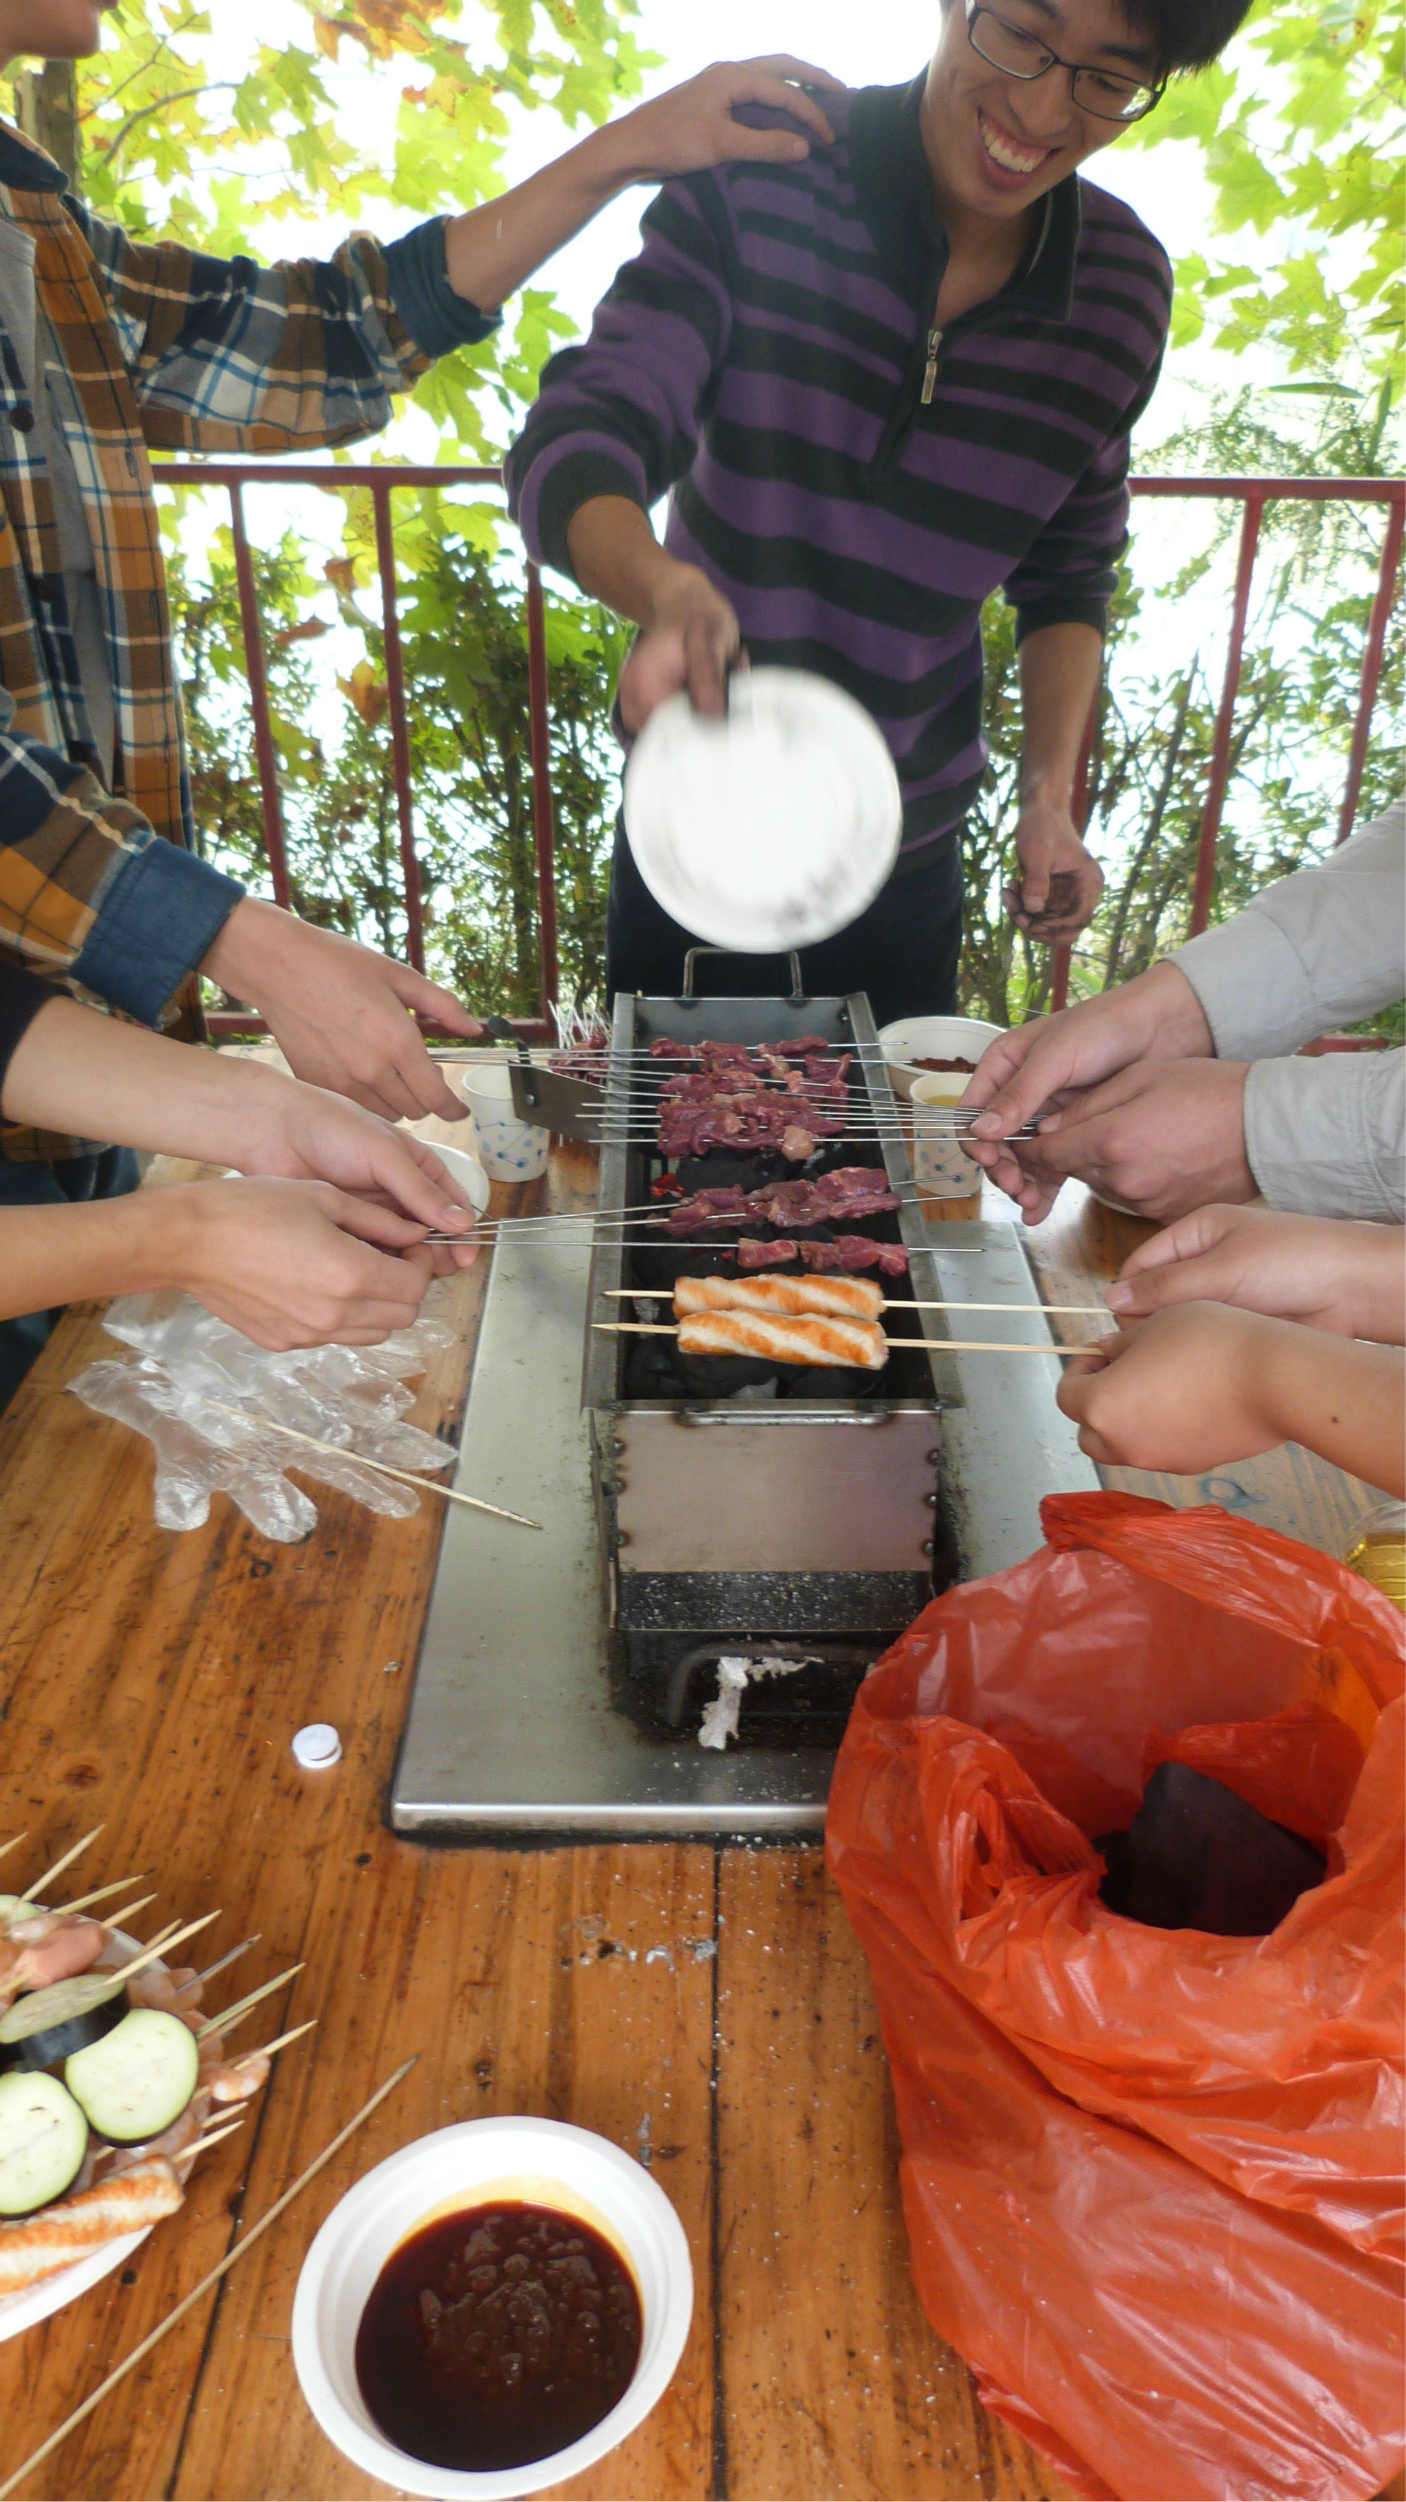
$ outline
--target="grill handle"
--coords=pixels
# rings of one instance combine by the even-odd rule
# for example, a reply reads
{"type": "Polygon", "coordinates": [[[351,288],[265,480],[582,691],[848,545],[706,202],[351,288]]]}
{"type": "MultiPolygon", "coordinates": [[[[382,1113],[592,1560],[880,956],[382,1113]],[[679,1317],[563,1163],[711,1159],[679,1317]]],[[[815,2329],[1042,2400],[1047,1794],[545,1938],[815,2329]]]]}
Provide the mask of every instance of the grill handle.
{"type": "MultiPolygon", "coordinates": [[[[739,950],[707,945],[696,945],[687,950],[684,961],[684,973],[681,1000],[697,1006],[699,1000],[694,989],[694,967],[699,956],[724,956],[737,954],[739,950]]],[[[791,1004],[801,1005],[807,997],[803,985],[799,953],[793,949],[789,952],[792,986],[790,996],[791,1004]]]]}

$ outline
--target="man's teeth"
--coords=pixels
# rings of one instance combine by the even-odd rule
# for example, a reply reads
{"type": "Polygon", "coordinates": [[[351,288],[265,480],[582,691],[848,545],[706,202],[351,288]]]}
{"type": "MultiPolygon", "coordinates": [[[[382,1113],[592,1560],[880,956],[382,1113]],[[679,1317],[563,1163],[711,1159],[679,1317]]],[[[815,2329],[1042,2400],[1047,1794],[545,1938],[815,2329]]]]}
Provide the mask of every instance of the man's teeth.
{"type": "Polygon", "coordinates": [[[984,146],[993,159],[1005,169],[1021,174],[1029,174],[1037,170],[1047,152],[1043,150],[1033,153],[1019,151],[999,135],[983,116],[979,123],[984,146]]]}

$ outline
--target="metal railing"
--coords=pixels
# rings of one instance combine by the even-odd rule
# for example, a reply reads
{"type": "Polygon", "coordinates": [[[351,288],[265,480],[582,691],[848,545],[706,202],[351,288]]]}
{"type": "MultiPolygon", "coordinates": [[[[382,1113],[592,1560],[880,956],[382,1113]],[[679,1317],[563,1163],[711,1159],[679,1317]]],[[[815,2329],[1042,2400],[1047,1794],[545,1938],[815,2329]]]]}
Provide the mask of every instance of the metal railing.
{"type": "MultiPolygon", "coordinates": [[[[438,491],[468,485],[501,487],[501,472],[493,467],[327,466],[313,463],[174,460],[155,465],[156,483],[228,491],[266,851],[275,900],[288,907],[292,895],[257,591],[242,494],[248,485],[301,486],[336,495],[360,488],[371,495],[381,598],[387,696],[409,962],[424,970],[423,921],[415,833],[409,726],[399,619],[391,498],[398,491],[438,491]]],[[[1202,478],[1147,476],[1130,481],[1133,497],[1235,500],[1242,508],[1229,640],[1200,830],[1190,920],[1192,935],[1206,927],[1214,883],[1216,852],[1230,777],[1235,704],[1241,676],[1252,581],[1265,504],[1283,500],[1379,504],[1386,508],[1386,525],[1364,652],[1337,841],[1350,833],[1359,798],[1406,521],[1406,483],[1374,479],[1202,478]]],[[[551,1039],[559,976],[554,817],[550,767],[549,682],[542,586],[536,566],[526,564],[525,615],[528,651],[532,811],[537,876],[542,1016],[516,1022],[526,1039],[551,1039]]],[[[1097,708],[1086,731],[1076,790],[1076,820],[1084,823],[1097,708]]],[[[1069,949],[1056,950],[1051,1005],[1059,1007],[1068,995],[1069,949]]],[[[249,1030],[258,1019],[219,1013],[209,1020],[214,1031],[249,1030]]]]}

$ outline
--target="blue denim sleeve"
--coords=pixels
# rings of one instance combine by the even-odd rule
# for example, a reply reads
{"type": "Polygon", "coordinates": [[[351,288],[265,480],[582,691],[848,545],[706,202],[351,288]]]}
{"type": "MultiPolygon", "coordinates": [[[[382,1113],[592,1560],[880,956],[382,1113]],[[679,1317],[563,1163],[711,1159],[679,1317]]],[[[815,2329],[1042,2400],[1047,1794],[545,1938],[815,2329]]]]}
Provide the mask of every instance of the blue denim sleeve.
{"type": "Polygon", "coordinates": [[[243,885],[169,842],[155,837],[127,856],[103,895],[96,920],[69,971],[73,979],[144,1024],[154,1025],[183,980],[200,964],[246,890],[243,885]]]}
{"type": "Polygon", "coordinates": [[[382,246],[394,307],[410,336],[425,355],[438,358],[460,345],[479,344],[501,325],[502,313],[485,314],[454,291],[447,278],[445,221],[438,216],[421,224],[400,240],[382,246]]]}

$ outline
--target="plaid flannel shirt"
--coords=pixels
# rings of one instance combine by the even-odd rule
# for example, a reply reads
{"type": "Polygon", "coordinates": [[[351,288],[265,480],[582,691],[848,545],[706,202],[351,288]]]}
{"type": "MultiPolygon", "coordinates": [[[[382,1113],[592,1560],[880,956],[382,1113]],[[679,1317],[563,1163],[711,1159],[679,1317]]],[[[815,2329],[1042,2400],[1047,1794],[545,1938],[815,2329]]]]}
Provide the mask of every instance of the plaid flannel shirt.
{"type": "MultiPolygon", "coordinates": [[[[148,448],[262,455],[336,445],[377,431],[432,357],[486,336],[495,324],[448,288],[441,220],[384,249],[364,234],[349,239],[328,263],[220,261],[173,242],[144,243],[87,214],[48,155],[0,123],[0,211],[33,236],[42,356],[75,467],[92,546],[112,681],[116,730],[112,792],[97,779],[66,611],[53,498],[38,431],[0,409],[0,946],[83,997],[193,1038],[202,1032],[195,970],[244,889],[196,858],[176,661],[148,448]]],[[[84,1153],[91,1143],[0,1128],[0,1155],[23,1159],[84,1153]]],[[[15,361],[8,353],[4,399],[17,401],[15,361]]]]}

